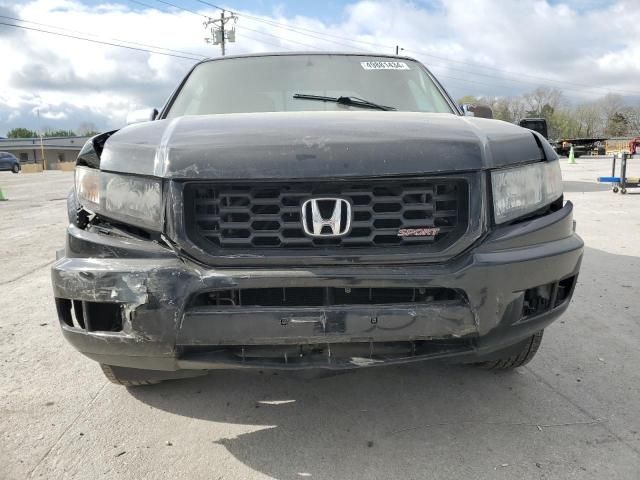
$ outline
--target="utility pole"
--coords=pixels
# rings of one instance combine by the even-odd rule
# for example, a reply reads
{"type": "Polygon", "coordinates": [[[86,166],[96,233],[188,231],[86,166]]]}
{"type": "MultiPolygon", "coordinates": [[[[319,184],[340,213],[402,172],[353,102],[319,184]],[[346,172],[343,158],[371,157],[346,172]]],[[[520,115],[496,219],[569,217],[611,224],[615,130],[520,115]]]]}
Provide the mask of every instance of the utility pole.
{"type": "Polygon", "coordinates": [[[43,133],[41,124],[40,117],[39,109],[37,109],[37,114],[39,126],[41,155],[42,167],[43,167],[42,171],[43,175],[46,169],[46,165],[44,149],[43,142],[43,133]]]}
{"type": "Polygon", "coordinates": [[[222,10],[220,16],[220,33],[221,31],[220,37],[222,56],[225,56],[225,12],[226,11],[222,10]]]}
{"type": "Polygon", "coordinates": [[[236,23],[238,17],[233,12],[229,12],[230,16],[226,16],[226,11],[222,10],[219,19],[208,18],[204,23],[205,29],[210,27],[211,37],[206,37],[204,42],[216,45],[220,45],[222,56],[225,56],[226,52],[226,42],[235,42],[235,25],[229,29],[225,29],[226,24],[231,20],[236,23]]]}

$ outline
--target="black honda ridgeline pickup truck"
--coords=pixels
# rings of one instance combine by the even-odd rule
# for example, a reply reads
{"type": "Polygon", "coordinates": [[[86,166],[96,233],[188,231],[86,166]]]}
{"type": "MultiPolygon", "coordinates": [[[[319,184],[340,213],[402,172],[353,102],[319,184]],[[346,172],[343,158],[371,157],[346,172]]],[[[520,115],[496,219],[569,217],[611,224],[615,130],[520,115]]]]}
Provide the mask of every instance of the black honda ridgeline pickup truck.
{"type": "Polygon", "coordinates": [[[69,197],[67,242],[52,270],[53,289],[63,336],[81,352],[100,363],[110,381],[128,386],[203,374],[220,368],[341,369],[441,359],[502,369],[525,365],[538,351],[544,328],[566,311],[575,286],[583,252],[583,241],[575,234],[571,202],[564,202],[559,161],[549,143],[537,133],[505,122],[465,115],[431,73],[415,59],[397,56],[321,53],[241,55],[204,61],[193,68],[160,111],[137,112],[121,130],[101,134],[88,141],[78,156],[74,190],[69,197]]]}

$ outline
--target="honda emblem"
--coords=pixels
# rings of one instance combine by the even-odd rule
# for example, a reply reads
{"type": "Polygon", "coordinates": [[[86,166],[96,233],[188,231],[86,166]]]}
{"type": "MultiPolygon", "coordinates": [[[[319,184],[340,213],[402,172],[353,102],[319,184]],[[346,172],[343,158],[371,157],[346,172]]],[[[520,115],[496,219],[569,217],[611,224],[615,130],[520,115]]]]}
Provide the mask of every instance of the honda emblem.
{"type": "Polygon", "coordinates": [[[305,201],[302,205],[302,218],[303,230],[308,236],[315,237],[340,237],[348,234],[351,228],[352,208],[350,202],[342,198],[336,198],[326,197],[324,198],[313,198],[305,201]]]}

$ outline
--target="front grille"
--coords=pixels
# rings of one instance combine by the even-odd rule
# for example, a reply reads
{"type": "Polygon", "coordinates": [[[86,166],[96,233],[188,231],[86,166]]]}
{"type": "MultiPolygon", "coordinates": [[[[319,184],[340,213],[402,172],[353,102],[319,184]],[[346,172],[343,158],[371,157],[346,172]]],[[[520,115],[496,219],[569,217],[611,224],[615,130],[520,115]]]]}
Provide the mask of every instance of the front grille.
{"type": "Polygon", "coordinates": [[[227,345],[222,347],[218,345],[181,345],[181,364],[188,364],[192,360],[194,367],[202,368],[203,363],[238,365],[257,368],[271,367],[280,369],[319,368],[337,369],[372,366],[384,363],[391,364],[397,362],[404,363],[427,358],[436,358],[469,352],[476,348],[477,340],[472,335],[464,338],[432,339],[426,340],[333,343],[260,345],[227,345]]]}
{"type": "Polygon", "coordinates": [[[368,247],[384,247],[449,244],[464,233],[467,221],[468,187],[464,180],[452,179],[424,180],[413,179],[409,180],[386,180],[304,183],[225,184],[193,183],[187,185],[185,191],[185,216],[188,229],[205,249],[214,248],[240,249],[259,248],[368,247]],[[302,204],[308,199],[329,196],[346,199],[352,206],[351,231],[343,237],[313,238],[305,233],[302,223],[302,204]],[[426,236],[399,236],[400,229],[434,229],[426,236]]]}
{"type": "Polygon", "coordinates": [[[464,300],[462,293],[454,289],[435,287],[426,288],[422,287],[390,287],[380,288],[358,287],[287,287],[275,288],[250,288],[217,290],[203,293],[194,297],[191,307],[206,306],[229,307],[308,307],[362,305],[425,304],[455,300],[460,301],[464,300]]]}

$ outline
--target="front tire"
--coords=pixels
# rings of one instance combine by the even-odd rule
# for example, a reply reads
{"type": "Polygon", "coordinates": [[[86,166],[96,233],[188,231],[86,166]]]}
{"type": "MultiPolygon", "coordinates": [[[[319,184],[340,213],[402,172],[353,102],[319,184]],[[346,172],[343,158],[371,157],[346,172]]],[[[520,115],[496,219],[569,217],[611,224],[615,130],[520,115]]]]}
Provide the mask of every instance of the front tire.
{"type": "Polygon", "coordinates": [[[502,358],[498,358],[494,360],[479,363],[478,365],[482,368],[493,370],[509,370],[523,366],[530,362],[536,354],[540,346],[542,339],[544,330],[541,330],[529,338],[527,342],[523,344],[521,350],[515,353],[511,352],[511,354],[502,358]]]}
{"type": "Polygon", "coordinates": [[[158,379],[154,379],[152,374],[147,370],[118,367],[105,364],[100,364],[101,369],[108,380],[112,383],[127,387],[151,385],[160,383],[162,380],[158,379]]]}
{"type": "Polygon", "coordinates": [[[14,174],[18,174],[20,171],[20,166],[16,164],[14,164],[11,169],[11,170],[14,174]]]}

